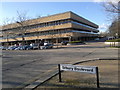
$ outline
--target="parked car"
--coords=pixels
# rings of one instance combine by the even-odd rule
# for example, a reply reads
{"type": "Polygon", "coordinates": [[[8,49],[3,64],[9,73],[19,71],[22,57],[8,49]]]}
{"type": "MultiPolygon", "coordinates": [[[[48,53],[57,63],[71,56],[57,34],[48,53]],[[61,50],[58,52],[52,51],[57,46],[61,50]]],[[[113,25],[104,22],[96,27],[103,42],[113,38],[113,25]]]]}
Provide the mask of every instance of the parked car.
{"type": "Polygon", "coordinates": [[[19,46],[10,46],[9,45],[8,50],[13,50],[19,46]]]}
{"type": "Polygon", "coordinates": [[[47,45],[41,46],[41,49],[49,49],[53,48],[53,44],[45,44],[47,45]]]}
{"type": "Polygon", "coordinates": [[[45,46],[50,43],[47,42],[44,42],[44,46],[45,46]]]}
{"type": "Polygon", "coordinates": [[[24,50],[24,46],[18,46],[18,47],[13,50],[24,50]]]}
{"type": "Polygon", "coordinates": [[[7,47],[3,46],[0,46],[0,50],[7,50],[7,47]]]}
{"type": "Polygon", "coordinates": [[[64,45],[68,45],[66,44],[70,41],[62,41],[61,44],[64,45]]]}
{"type": "Polygon", "coordinates": [[[32,50],[34,48],[32,46],[28,45],[26,45],[25,48],[25,50],[32,50]]]}
{"type": "Polygon", "coordinates": [[[22,46],[18,46],[18,47],[13,50],[21,50],[22,46]]]}
{"type": "Polygon", "coordinates": [[[3,50],[4,47],[2,46],[0,46],[0,50],[3,50]]]}
{"type": "Polygon", "coordinates": [[[99,38],[95,38],[96,41],[101,40],[99,38]]]}
{"type": "Polygon", "coordinates": [[[38,49],[39,49],[39,45],[37,44],[35,44],[31,47],[33,47],[33,50],[38,49]]]}
{"type": "Polygon", "coordinates": [[[29,45],[25,45],[23,46],[19,46],[16,48],[14,49],[17,50],[29,50],[33,49],[33,47],[29,45]]]}

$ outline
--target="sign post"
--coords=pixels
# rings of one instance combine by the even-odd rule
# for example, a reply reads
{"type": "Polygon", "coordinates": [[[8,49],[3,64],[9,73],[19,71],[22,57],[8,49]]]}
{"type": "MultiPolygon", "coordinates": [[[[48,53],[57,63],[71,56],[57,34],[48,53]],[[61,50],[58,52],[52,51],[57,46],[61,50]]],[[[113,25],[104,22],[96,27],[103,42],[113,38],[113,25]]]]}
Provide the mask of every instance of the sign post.
{"type": "Polygon", "coordinates": [[[62,82],[61,77],[61,73],[60,64],[58,64],[59,74],[59,82],[62,82]]]}
{"type": "Polygon", "coordinates": [[[97,88],[100,88],[99,83],[99,76],[98,67],[96,67],[96,72],[97,84],[97,88]]]}
{"type": "Polygon", "coordinates": [[[100,88],[99,83],[99,76],[98,67],[94,66],[86,66],[78,65],[64,64],[58,64],[59,74],[59,82],[62,82],[61,75],[61,70],[64,71],[69,71],[80,72],[85,73],[96,74],[97,82],[97,88],[100,88]]]}

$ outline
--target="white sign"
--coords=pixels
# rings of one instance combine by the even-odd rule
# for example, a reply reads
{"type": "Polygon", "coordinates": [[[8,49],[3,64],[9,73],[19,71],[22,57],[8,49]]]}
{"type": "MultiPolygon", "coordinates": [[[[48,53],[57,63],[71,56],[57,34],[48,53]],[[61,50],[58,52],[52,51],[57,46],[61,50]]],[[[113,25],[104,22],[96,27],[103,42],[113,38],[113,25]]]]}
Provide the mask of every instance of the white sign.
{"type": "Polygon", "coordinates": [[[81,72],[87,73],[96,74],[96,66],[86,66],[78,65],[64,64],[60,64],[60,70],[67,71],[81,72]]]}

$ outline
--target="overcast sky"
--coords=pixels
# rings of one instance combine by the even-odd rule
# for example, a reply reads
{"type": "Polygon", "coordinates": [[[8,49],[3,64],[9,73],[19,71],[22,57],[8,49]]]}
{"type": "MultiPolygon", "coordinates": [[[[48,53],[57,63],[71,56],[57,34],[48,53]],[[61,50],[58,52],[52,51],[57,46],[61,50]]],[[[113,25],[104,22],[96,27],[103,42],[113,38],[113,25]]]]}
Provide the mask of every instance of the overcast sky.
{"type": "MultiPolygon", "coordinates": [[[[20,11],[18,12],[23,12],[27,11],[27,16],[34,18],[38,16],[46,16],[55,14],[64,12],[69,11],[71,11],[91,21],[95,23],[100,26],[99,30],[101,31],[105,31],[110,23],[111,22],[108,22],[106,17],[107,17],[105,12],[101,4],[101,2],[96,2],[96,0],[93,1],[95,2],[2,2],[2,7],[1,7],[2,9],[0,13],[0,17],[1,21],[4,21],[6,17],[7,18],[11,18],[16,17],[17,13],[15,12],[20,11]]],[[[3,23],[1,22],[0,22],[1,25],[3,23]]]]}

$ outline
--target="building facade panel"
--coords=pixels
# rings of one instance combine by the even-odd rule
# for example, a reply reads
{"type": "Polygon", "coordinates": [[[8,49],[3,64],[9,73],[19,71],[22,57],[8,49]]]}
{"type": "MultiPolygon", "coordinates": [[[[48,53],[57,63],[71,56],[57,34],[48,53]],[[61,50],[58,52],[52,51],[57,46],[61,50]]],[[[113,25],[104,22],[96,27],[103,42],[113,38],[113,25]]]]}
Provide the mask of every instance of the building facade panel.
{"type": "Polygon", "coordinates": [[[78,29],[80,29],[84,31],[85,30],[89,30],[87,31],[91,32],[95,31],[96,33],[99,32],[98,30],[87,27],[84,27],[84,26],[72,23],[72,27],[78,29]]]}
{"type": "Polygon", "coordinates": [[[96,28],[98,28],[98,25],[95,24],[91,22],[86,19],[82,18],[84,17],[79,16],[76,14],[71,12],[71,18],[75,20],[79,21],[83,23],[85,23],[92,26],[96,28]]]}

